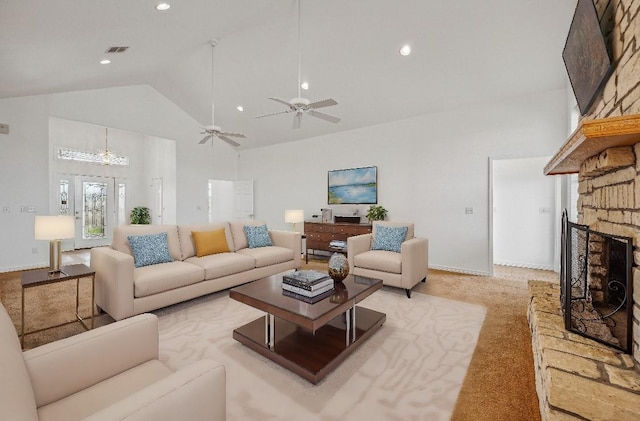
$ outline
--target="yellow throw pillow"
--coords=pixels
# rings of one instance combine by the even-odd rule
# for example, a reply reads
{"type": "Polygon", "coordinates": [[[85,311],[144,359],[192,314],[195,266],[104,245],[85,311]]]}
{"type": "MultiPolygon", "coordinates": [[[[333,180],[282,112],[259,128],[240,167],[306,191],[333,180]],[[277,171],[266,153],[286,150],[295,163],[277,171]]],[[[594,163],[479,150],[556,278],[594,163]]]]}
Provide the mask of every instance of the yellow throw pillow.
{"type": "Polygon", "coordinates": [[[200,232],[192,231],[197,257],[226,252],[230,252],[226,238],[225,229],[223,228],[217,230],[200,232]]]}

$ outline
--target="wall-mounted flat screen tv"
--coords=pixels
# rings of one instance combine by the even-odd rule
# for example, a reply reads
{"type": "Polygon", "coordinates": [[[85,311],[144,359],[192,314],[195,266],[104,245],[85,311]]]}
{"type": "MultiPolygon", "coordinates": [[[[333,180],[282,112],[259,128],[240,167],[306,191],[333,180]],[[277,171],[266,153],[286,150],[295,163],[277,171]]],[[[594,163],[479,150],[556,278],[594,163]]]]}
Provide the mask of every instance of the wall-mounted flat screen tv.
{"type": "Polygon", "coordinates": [[[377,204],[377,166],[368,167],[334,170],[328,171],[328,204],[377,204]]]}
{"type": "Polygon", "coordinates": [[[612,65],[593,0],[579,0],[576,7],[563,52],[563,59],[581,114],[586,114],[594,102],[603,85],[607,80],[612,69],[612,65]]]}

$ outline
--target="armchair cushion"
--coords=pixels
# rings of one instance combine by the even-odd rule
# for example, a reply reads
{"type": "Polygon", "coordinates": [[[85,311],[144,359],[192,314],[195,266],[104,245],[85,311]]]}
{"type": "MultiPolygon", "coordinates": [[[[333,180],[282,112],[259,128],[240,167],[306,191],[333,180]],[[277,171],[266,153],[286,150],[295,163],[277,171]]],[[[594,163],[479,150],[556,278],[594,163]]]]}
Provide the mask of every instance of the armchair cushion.
{"type": "Polygon", "coordinates": [[[372,250],[383,250],[400,253],[402,244],[405,240],[408,228],[407,226],[399,227],[394,227],[380,226],[377,230],[373,241],[372,250]]]}
{"type": "Polygon", "coordinates": [[[401,254],[384,250],[373,250],[359,254],[354,257],[354,265],[359,268],[374,270],[390,273],[401,274],[402,272],[402,265],[401,254]]]}

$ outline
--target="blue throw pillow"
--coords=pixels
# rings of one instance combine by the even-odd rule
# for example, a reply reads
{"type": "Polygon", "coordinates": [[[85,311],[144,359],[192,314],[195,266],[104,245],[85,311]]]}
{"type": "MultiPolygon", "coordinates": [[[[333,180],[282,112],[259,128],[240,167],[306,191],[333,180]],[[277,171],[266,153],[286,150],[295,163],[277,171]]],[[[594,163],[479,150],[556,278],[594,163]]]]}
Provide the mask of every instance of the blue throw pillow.
{"type": "Polygon", "coordinates": [[[258,226],[249,226],[245,225],[243,229],[247,238],[249,248],[255,248],[269,246],[273,246],[266,224],[258,226]]]}
{"type": "Polygon", "coordinates": [[[141,267],[161,263],[172,262],[173,260],[169,252],[168,245],[167,232],[157,234],[134,236],[128,236],[128,238],[132,252],[134,256],[134,263],[135,267],[141,267]]]}
{"type": "Polygon", "coordinates": [[[385,250],[400,253],[401,251],[401,245],[404,241],[407,233],[408,227],[395,227],[377,226],[372,250],[385,250]]]}

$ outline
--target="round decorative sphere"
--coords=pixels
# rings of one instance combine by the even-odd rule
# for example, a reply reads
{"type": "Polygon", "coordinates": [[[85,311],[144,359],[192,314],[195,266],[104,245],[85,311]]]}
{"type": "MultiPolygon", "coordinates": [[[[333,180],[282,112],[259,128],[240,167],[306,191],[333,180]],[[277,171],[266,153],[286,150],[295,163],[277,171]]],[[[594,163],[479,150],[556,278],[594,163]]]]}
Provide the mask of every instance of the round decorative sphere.
{"type": "Polygon", "coordinates": [[[331,278],[335,281],[339,282],[345,279],[349,273],[349,265],[347,259],[343,254],[339,253],[334,253],[330,258],[328,264],[328,273],[331,278]]]}

